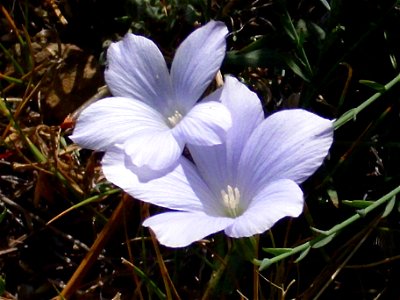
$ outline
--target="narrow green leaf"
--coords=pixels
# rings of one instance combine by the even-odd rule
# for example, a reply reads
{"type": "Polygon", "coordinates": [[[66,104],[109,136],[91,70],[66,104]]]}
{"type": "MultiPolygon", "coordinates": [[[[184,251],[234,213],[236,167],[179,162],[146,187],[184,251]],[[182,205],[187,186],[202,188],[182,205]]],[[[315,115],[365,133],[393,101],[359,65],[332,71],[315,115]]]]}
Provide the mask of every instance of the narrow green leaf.
{"type": "Polygon", "coordinates": [[[11,62],[14,67],[16,71],[22,75],[25,74],[24,70],[14,57],[14,56],[8,49],[4,47],[2,43],[0,43],[0,48],[11,61],[11,62]]]}
{"type": "Polygon", "coordinates": [[[395,205],[396,201],[396,197],[395,196],[391,198],[387,204],[383,213],[381,217],[384,218],[388,216],[392,211],[395,205]]]}
{"type": "Polygon", "coordinates": [[[396,70],[398,69],[398,66],[396,58],[394,54],[389,54],[389,57],[393,68],[396,70]]]}
{"type": "Polygon", "coordinates": [[[328,189],[327,192],[330,199],[333,205],[337,208],[339,207],[339,198],[337,193],[336,190],[332,189],[328,189]]]}
{"type": "Polygon", "coordinates": [[[282,22],[283,28],[291,40],[297,45],[298,43],[298,38],[296,30],[295,32],[295,27],[289,14],[286,10],[281,16],[283,17],[281,18],[282,22]]]}
{"type": "Polygon", "coordinates": [[[320,0],[321,4],[329,11],[331,11],[331,8],[329,4],[326,0],[320,0]]]}
{"type": "Polygon", "coordinates": [[[1,212],[0,217],[0,224],[4,219],[6,215],[7,211],[7,210],[5,207],[4,210],[1,212]]]}
{"type": "Polygon", "coordinates": [[[298,40],[299,46],[303,46],[303,45],[305,41],[309,35],[309,34],[306,22],[302,19],[299,19],[296,25],[296,30],[298,34],[298,36],[299,42],[298,40]]]}
{"type": "Polygon", "coordinates": [[[345,205],[359,209],[365,208],[369,206],[374,203],[374,201],[364,200],[342,200],[341,203],[345,205]]]}
{"type": "Polygon", "coordinates": [[[314,249],[320,248],[326,245],[331,242],[336,235],[336,232],[328,236],[323,238],[312,244],[312,248],[316,248],[314,249]]]}
{"type": "MultiPolygon", "coordinates": [[[[135,265],[131,264],[129,264],[133,269],[133,270],[143,281],[147,283],[148,287],[160,298],[158,299],[166,299],[166,295],[162,292],[155,282],[151,280],[148,276],[148,275],[135,265]]],[[[122,258],[124,262],[124,260],[126,259],[122,258]]]]}
{"type": "Polygon", "coordinates": [[[120,191],[120,189],[116,188],[117,189],[112,189],[104,191],[103,193],[92,196],[83,200],[78,203],[73,205],[48,221],[47,224],[49,224],[53,222],[68,213],[85,205],[87,205],[93,202],[98,201],[103,197],[106,196],[114,194],[120,191]]]}
{"type": "Polygon", "coordinates": [[[314,227],[311,226],[310,228],[313,232],[323,235],[327,236],[327,234],[328,236],[327,231],[318,229],[314,227]]]}
{"type": "Polygon", "coordinates": [[[0,296],[1,296],[5,293],[6,285],[5,279],[1,276],[0,277],[0,296]]]}
{"type": "Polygon", "coordinates": [[[320,41],[324,41],[326,38],[326,33],[324,29],[315,23],[313,22],[309,22],[309,27],[310,31],[313,31],[317,36],[320,41]]]}
{"type": "Polygon", "coordinates": [[[263,248],[262,250],[268,253],[276,256],[284,253],[287,253],[293,250],[293,248],[263,248]]]}
{"type": "Polygon", "coordinates": [[[309,82],[311,81],[309,77],[303,70],[300,64],[297,63],[292,57],[288,56],[284,56],[284,59],[289,68],[291,68],[293,72],[307,82],[309,82]]]}
{"type": "Polygon", "coordinates": [[[19,84],[19,85],[23,84],[24,81],[20,79],[10,76],[9,76],[2,74],[1,77],[1,79],[3,79],[9,82],[10,83],[19,84]]]}
{"type": "Polygon", "coordinates": [[[384,92],[386,91],[386,87],[382,84],[373,81],[367,80],[359,80],[359,84],[360,83],[373,89],[379,92],[384,92]]]}
{"type": "Polygon", "coordinates": [[[297,263],[304,259],[307,255],[309,252],[311,248],[312,247],[309,247],[307,248],[303,251],[301,253],[297,259],[296,258],[295,263],[297,263]]]}
{"type": "Polygon", "coordinates": [[[263,49],[259,49],[248,51],[231,51],[227,52],[226,59],[225,57],[224,64],[226,65],[244,67],[268,67],[272,65],[281,65],[284,63],[282,59],[278,53],[274,50],[266,48],[261,48],[263,49]]]}

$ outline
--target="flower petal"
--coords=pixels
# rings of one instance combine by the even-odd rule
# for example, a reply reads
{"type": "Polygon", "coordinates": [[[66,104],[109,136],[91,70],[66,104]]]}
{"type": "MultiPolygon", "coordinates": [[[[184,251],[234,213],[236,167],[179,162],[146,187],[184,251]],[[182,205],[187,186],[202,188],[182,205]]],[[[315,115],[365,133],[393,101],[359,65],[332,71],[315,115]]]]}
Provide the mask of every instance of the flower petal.
{"type": "Polygon", "coordinates": [[[250,91],[246,86],[233,77],[229,76],[226,76],[225,86],[221,98],[222,103],[228,108],[231,114],[233,122],[233,126],[228,133],[226,145],[228,156],[228,165],[233,173],[234,173],[243,149],[248,139],[255,129],[264,119],[264,114],[260,99],[258,97],[255,93],[250,91]]]}
{"type": "MultiPolygon", "coordinates": [[[[222,145],[206,146],[202,146],[188,145],[188,148],[193,159],[195,163],[199,173],[210,189],[214,194],[216,198],[221,198],[221,191],[226,188],[228,184],[232,185],[232,177],[228,170],[227,164],[226,153],[226,147],[223,143],[222,145]]],[[[219,203],[223,211],[222,205],[223,205],[221,200],[219,203]]]]}
{"type": "Polygon", "coordinates": [[[232,122],[230,114],[227,108],[219,102],[215,101],[203,101],[200,103],[196,104],[184,118],[174,127],[173,132],[175,136],[189,144],[204,145],[210,145],[221,144],[225,140],[228,129],[232,126],[232,122]]]}
{"type": "Polygon", "coordinates": [[[240,181],[244,187],[250,188],[255,192],[264,186],[269,182],[279,179],[290,179],[299,184],[313,174],[322,163],[327,154],[333,140],[333,127],[331,121],[320,117],[312,113],[299,109],[280,111],[270,116],[259,126],[255,130],[249,139],[243,151],[241,159],[239,163],[240,173],[240,181]]]}
{"type": "Polygon", "coordinates": [[[130,157],[133,164],[138,167],[147,167],[153,170],[162,170],[167,168],[176,163],[176,162],[181,155],[184,147],[184,143],[173,136],[172,132],[168,127],[164,128],[159,128],[155,127],[153,128],[149,128],[132,137],[123,144],[123,148],[126,153],[130,157]]]}
{"type": "Polygon", "coordinates": [[[95,150],[104,151],[109,147],[119,143],[123,143],[140,132],[149,128],[167,127],[161,114],[156,111],[151,107],[140,101],[127,98],[117,97],[110,97],[98,101],[92,104],[82,111],[78,118],[73,134],[70,138],[81,146],[87,148],[95,150]]]}
{"type": "Polygon", "coordinates": [[[150,227],[155,234],[160,243],[169,247],[185,247],[196,241],[200,240],[209,235],[222,230],[228,226],[233,222],[233,219],[221,217],[213,217],[202,213],[180,212],[166,212],[150,217],[144,221],[143,226],[150,227]]]}
{"type": "Polygon", "coordinates": [[[197,174],[193,164],[184,158],[181,158],[177,164],[171,170],[167,170],[162,176],[157,178],[146,177],[143,182],[140,172],[142,170],[136,168],[125,154],[123,150],[115,147],[106,152],[102,160],[102,166],[103,172],[107,180],[118,186],[133,197],[142,201],[167,208],[177,210],[193,212],[201,212],[205,210],[205,205],[198,199],[211,199],[212,197],[207,187],[202,180],[197,174]]]}
{"type": "Polygon", "coordinates": [[[225,233],[229,236],[236,238],[243,237],[247,237],[262,233],[269,229],[279,220],[287,216],[291,217],[295,217],[299,216],[303,209],[303,194],[299,186],[293,181],[284,179],[275,181],[268,185],[253,198],[247,209],[242,215],[235,219],[235,222],[230,226],[225,229],[225,233]]]}
{"type": "Polygon", "coordinates": [[[180,107],[189,110],[204,92],[215,76],[221,65],[225,54],[226,46],[226,42],[225,38],[228,32],[223,22],[211,21],[210,22],[196,30],[187,37],[177,49],[171,68],[171,78],[175,93],[176,99],[180,107]]]}
{"type": "Polygon", "coordinates": [[[155,44],[150,40],[144,37],[132,34],[126,34],[122,41],[112,44],[107,51],[107,55],[108,67],[105,72],[105,79],[109,88],[114,96],[130,97],[142,101],[155,108],[161,108],[166,106],[165,104],[172,99],[172,92],[171,81],[167,66],[162,54],[155,44]]]}
{"type": "Polygon", "coordinates": [[[214,186],[215,193],[219,194],[222,187],[226,187],[227,184],[236,185],[237,168],[240,156],[243,148],[252,132],[264,119],[264,115],[261,103],[256,94],[252,92],[243,84],[233,77],[226,76],[221,96],[221,102],[228,108],[232,118],[232,125],[227,134],[225,143],[223,145],[210,147],[193,145],[188,145],[192,157],[199,169],[201,175],[210,186],[214,186]],[[215,178],[219,179],[217,182],[215,178]]]}

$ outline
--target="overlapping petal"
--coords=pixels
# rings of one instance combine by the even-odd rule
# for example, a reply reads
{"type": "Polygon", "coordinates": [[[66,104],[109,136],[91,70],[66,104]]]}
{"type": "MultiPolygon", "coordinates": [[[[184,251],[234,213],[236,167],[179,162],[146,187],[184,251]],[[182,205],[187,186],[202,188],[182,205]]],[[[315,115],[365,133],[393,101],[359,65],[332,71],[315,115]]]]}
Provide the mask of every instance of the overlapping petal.
{"type": "Polygon", "coordinates": [[[264,119],[264,112],[260,101],[257,95],[249,90],[246,86],[233,77],[227,75],[225,83],[226,87],[223,92],[221,98],[221,102],[229,109],[233,121],[233,125],[228,134],[226,142],[227,155],[229,160],[228,164],[231,172],[235,172],[237,165],[245,144],[255,129],[264,119]]]}
{"type": "Polygon", "coordinates": [[[161,244],[172,247],[182,247],[221,230],[231,237],[245,237],[264,232],[285,216],[297,217],[303,209],[303,194],[298,185],[314,172],[320,165],[325,157],[332,142],[333,130],[332,122],[302,110],[281,111],[265,119],[259,98],[236,79],[228,76],[224,87],[213,93],[200,102],[196,103],[213,79],[225,55],[227,28],[222,22],[211,21],[191,34],[178,48],[169,74],[163,57],[154,43],[144,37],[128,35],[120,42],[111,46],[108,53],[109,67],[106,73],[106,80],[115,97],[102,100],[86,108],[80,116],[72,139],[87,148],[106,151],[102,162],[104,174],[108,180],[140,200],[177,211],[164,213],[148,218],[143,225],[152,228],[161,244]],[[196,166],[180,155],[187,144],[196,166]]]}
{"type": "Polygon", "coordinates": [[[165,128],[150,128],[137,134],[124,143],[123,148],[126,154],[130,157],[133,164],[138,167],[146,167],[153,170],[164,170],[176,162],[181,155],[184,147],[184,142],[176,139],[173,135],[171,130],[167,127],[165,128]]]}
{"type": "Polygon", "coordinates": [[[194,106],[191,110],[173,130],[174,136],[185,141],[189,144],[204,145],[214,145],[223,143],[226,137],[226,133],[232,125],[230,113],[228,109],[221,103],[214,101],[204,101],[194,106]]]}
{"type": "Polygon", "coordinates": [[[105,72],[105,80],[113,95],[116,96],[127,97],[139,100],[155,108],[159,109],[166,106],[166,103],[171,100],[173,96],[170,75],[164,58],[157,46],[150,40],[141,36],[131,34],[127,34],[122,41],[113,44],[108,48],[107,53],[108,67],[105,72]]]}
{"type": "Polygon", "coordinates": [[[259,126],[258,126],[250,137],[243,151],[239,164],[241,172],[239,180],[243,186],[250,187],[256,192],[262,187],[272,181],[285,178],[293,180],[297,183],[301,183],[316,171],[327,155],[333,140],[333,130],[332,121],[320,117],[312,113],[299,109],[280,111],[270,116],[259,126]]]}
{"type": "Polygon", "coordinates": [[[219,102],[219,92],[214,93],[200,104],[194,105],[214,77],[221,64],[225,53],[227,28],[222,22],[211,21],[191,34],[182,44],[177,51],[170,75],[164,59],[160,51],[152,41],[144,37],[131,34],[127,34],[122,41],[112,44],[107,51],[108,67],[105,73],[106,81],[114,97],[103,100],[91,105],[83,111],[79,118],[72,139],[84,147],[104,151],[118,144],[123,147],[135,166],[142,169],[159,171],[167,168],[174,164],[181,154],[185,143],[191,143],[205,145],[221,144],[225,138],[226,132],[231,125],[230,112],[219,102]]]}
{"type": "Polygon", "coordinates": [[[237,174],[238,162],[244,146],[252,132],[264,119],[264,115],[260,100],[255,93],[251,92],[247,87],[232,76],[226,76],[221,95],[221,101],[229,110],[232,120],[232,127],[229,129],[223,146],[219,146],[209,147],[193,145],[188,146],[191,154],[200,172],[207,183],[211,186],[216,186],[212,189],[219,194],[222,186],[229,184],[235,184],[237,174]],[[219,178],[218,182],[214,178],[219,178]]]}
{"type": "Polygon", "coordinates": [[[144,221],[143,226],[149,227],[152,229],[160,243],[169,247],[185,247],[196,241],[200,240],[211,234],[215,233],[222,230],[234,222],[232,218],[215,217],[202,213],[194,212],[167,212],[156,215],[149,218],[144,221]]]}
{"type": "Polygon", "coordinates": [[[171,77],[172,83],[175,93],[176,99],[181,107],[187,109],[193,106],[199,99],[215,76],[221,65],[226,52],[226,43],[225,38],[228,32],[224,23],[216,21],[210,21],[205,25],[196,30],[187,37],[177,49],[171,68],[171,77]]]}
{"type": "Polygon", "coordinates": [[[283,218],[288,216],[293,217],[299,216],[303,209],[303,194],[299,186],[293,181],[286,179],[280,179],[282,180],[277,180],[267,185],[256,195],[252,199],[244,213],[240,216],[236,218],[234,223],[225,229],[225,233],[229,236],[237,238],[242,237],[248,237],[253,235],[262,233],[269,229],[278,221],[283,218]]]}
{"type": "Polygon", "coordinates": [[[190,162],[183,158],[170,170],[158,178],[151,178],[147,181],[143,181],[139,178],[140,172],[130,161],[122,149],[115,147],[106,152],[102,161],[102,166],[103,172],[106,178],[132,196],[145,202],[151,203],[159,206],[171,209],[192,212],[202,212],[206,209],[211,209],[199,199],[214,199],[209,190],[197,173],[194,167],[190,162]]]}
{"type": "Polygon", "coordinates": [[[73,134],[70,138],[81,146],[87,148],[95,150],[104,151],[116,144],[122,144],[137,134],[143,131],[148,131],[150,127],[155,130],[157,128],[167,128],[160,113],[144,103],[133,99],[118,97],[112,97],[99,100],[92,104],[82,111],[77,121],[73,134]]]}

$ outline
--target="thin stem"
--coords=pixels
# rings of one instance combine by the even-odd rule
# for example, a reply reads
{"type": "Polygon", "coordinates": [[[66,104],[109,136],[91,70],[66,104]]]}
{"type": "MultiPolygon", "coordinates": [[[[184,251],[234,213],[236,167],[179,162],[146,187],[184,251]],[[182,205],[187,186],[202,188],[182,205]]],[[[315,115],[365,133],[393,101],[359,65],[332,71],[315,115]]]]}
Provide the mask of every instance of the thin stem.
{"type": "MultiPolygon", "coordinates": [[[[259,272],[257,266],[254,265],[253,268],[253,298],[254,300],[258,300],[259,298],[259,272]]],[[[259,236],[258,234],[255,238],[255,256],[253,257],[258,257],[259,236]]]]}
{"type": "Polygon", "coordinates": [[[94,242],[89,251],[85,256],[76,270],[69,280],[59,296],[58,295],[58,300],[64,299],[69,299],[74,294],[84,278],[87,273],[98,257],[107,242],[121,224],[121,218],[123,217],[123,213],[131,208],[133,202],[127,194],[123,195],[121,200],[106,224],[101,231],[94,242]]]}
{"type": "Polygon", "coordinates": [[[400,81],[400,72],[396,77],[386,84],[382,90],[376,93],[361,104],[357,107],[349,110],[346,112],[338,119],[334,122],[334,126],[335,130],[339,128],[345,124],[349,121],[356,118],[357,114],[367,107],[389,90],[396,84],[400,81]]]}
{"type": "Polygon", "coordinates": [[[365,208],[357,211],[357,213],[352,216],[344,221],[334,226],[330,230],[324,231],[318,230],[319,235],[313,239],[307,242],[302,244],[272,258],[266,258],[262,260],[253,260],[253,263],[259,266],[260,271],[281,260],[285,258],[289,257],[293,255],[307,250],[320,241],[328,237],[332,237],[340,231],[354,222],[359,219],[365,216],[376,208],[392,199],[394,196],[400,192],[400,185],[385,195],[379,199],[373,202],[372,204],[365,208]]]}
{"type": "Polygon", "coordinates": [[[230,248],[227,253],[223,260],[218,267],[211,275],[211,276],[207,285],[207,287],[201,299],[204,300],[210,299],[212,296],[221,278],[225,271],[232,254],[232,248],[230,248]]]}

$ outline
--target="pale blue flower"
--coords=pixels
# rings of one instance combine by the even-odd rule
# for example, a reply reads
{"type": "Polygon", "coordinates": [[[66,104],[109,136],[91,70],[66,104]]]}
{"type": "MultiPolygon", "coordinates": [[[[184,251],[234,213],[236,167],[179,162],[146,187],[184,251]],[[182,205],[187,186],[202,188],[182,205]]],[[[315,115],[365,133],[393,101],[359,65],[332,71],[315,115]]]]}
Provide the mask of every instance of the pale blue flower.
{"type": "Polygon", "coordinates": [[[327,154],[333,139],[333,127],[331,121],[301,109],[279,111],[265,119],[259,98],[234,78],[227,76],[220,100],[231,112],[233,126],[228,132],[225,144],[207,147],[201,146],[188,146],[195,164],[182,157],[175,169],[163,177],[145,182],[141,182],[133,171],[131,162],[123,158],[123,154],[117,149],[106,153],[102,163],[105,177],[137,199],[173,210],[153,216],[145,220],[143,225],[151,228],[155,233],[160,243],[170,247],[182,247],[222,230],[229,236],[235,238],[246,237],[265,232],[284,216],[297,217],[303,210],[303,194],[299,184],[312,175],[322,163],[327,154]]]}
{"type": "Polygon", "coordinates": [[[217,73],[225,56],[227,28],[222,22],[211,21],[188,36],[177,49],[170,72],[160,51],[152,41],[144,37],[131,34],[127,34],[122,41],[112,44],[107,51],[108,68],[105,72],[106,82],[113,96],[98,101],[83,110],[79,117],[71,139],[83,147],[96,150],[105,151],[117,146],[122,149],[136,167],[148,170],[164,170],[173,165],[181,155],[185,144],[208,145],[221,144],[225,138],[226,132],[231,127],[231,118],[228,110],[219,101],[220,91],[216,91],[198,103],[198,101],[217,73]]]}

